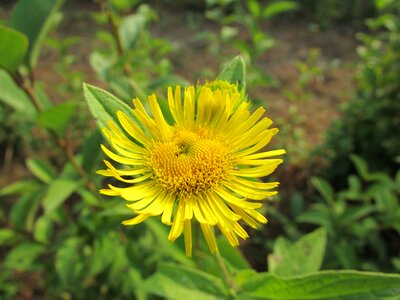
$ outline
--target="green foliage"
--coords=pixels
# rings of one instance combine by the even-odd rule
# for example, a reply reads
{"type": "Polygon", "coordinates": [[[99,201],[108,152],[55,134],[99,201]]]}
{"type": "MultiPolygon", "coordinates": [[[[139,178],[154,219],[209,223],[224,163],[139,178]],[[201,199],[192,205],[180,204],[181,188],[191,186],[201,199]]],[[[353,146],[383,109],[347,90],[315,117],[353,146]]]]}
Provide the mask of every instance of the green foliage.
{"type": "Polygon", "coordinates": [[[84,92],[86,100],[88,103],[89,108],[97,123],[98,128],[101,130],[104,128],[108,127],[109,121],[113,121],[117,127],[119,123],[116,113],[117,111],[121,111],[129,116],[134,117],[130,110],[129,106],[114,96],[107,92],[99,88],[84,84],[84,92]]]}
{"type": "Polygon", "coordinates": [[[310,209],[296,217],[299,222],[309,223],[325,227],[330,237],[330,254],[335,258],[330,261],[334,267],[351,268],[360,268],[368,270],[397,270],[394,262],[396,251],[385,240],[383,232],[389,233],[395,237],[400,237],[400,204],[398,200],[400,196],[400,188],[397,181],[400,176],[400,170],[393,179],[384,172],[370,172],[365,161],[357,156],[351,156],[360,177],[353,175],[348,176],[348,188],[335,193],[329,182],[321,178],[313,178],[312,183],[321,195],[323,200],[313,204],[310,209]],[[366,251],[373,252],[373,260],[363,256],[366,251]]]}
{"type": "Polygon", "coordinates": [[[190,298],[207,300],[228,299],[229,291],[220,278],[195,269],[174,264],[163,264],[158,269],[157,273],[148,279],[146,281],[145,288],[149,293],[168,298],[181,299],[186,299],[190,298]]]}
{"type": "Polygon", "coordinates": [[[243,280],[240,287],[243,291],[243,296],[239,295],[238,299],[371,299],[395,299],[399,294],[400,279],[398,275],[394,275],[374,273],[366,273],[354,271],[325,271],[300,277],[288,278],[281,278],[269,273],[252,274],[243,280]]]}
{"type": "Polygon", "coordinates": [[[169,85],[182,84],[187,84],[187,81],[180,77],[172,74],[172,65],[166,56],[175,49],[171,43],[165,40],[153,37],[148,28],[150,23],[158,19],[155,12],[150,6],[143,4],[135,7],[135,12],[129,15],[122,17],[113,11],[120,6],[114,7],[111,2],[109,5],[105,5],[104,13],[93,15],[98,23],[107,23],[112,28],[111,32],[99,30],[97,33],[98,39],[103,42],[105,46],[103,51],[96,50],[91,53],[90,58],[90,63],[98,78],[107,83],[114,92],[123,100],[128,101],[135,97],[145,100],[148,94],[158,89],[164,88],[169,85]]]}
{"type": "Polygon", "coordinates": [[[5,26],[0,25],[0,66],[7,70],[14,73],[22,61],[25,55],[28,46],[28,42],[27,37],[23,34],[17,31],[12,29],[5,26]]]}
{"type": "Polygon", "coordinates": [[[32,119],[36,116],[37,112],[34,106],[30,100],[27,96],[16,84],[13,80],[11,76],[5,71],[0,69],[0,90],[1,88],[0,100],[4,103],[12,107],[16,111],[22,114],[27,118],[32,119]]]}
{"type": "Polygon", "coordinates": [[[245,82],[246,76],[245,63],[242,57],[238,56],[229,62],[226,66],[221,72],[218,76],[217,79],[224,80],[236,84],[238,84],[238,87],[239,91],[244,92],[245,90],[246,84],[246,80],[245,82]]]}
{"type": "Polygon", "coordinates": [[[394,1],[382,10],[380,16],[368,22],[369,27],[377,32],[373,35],[364,34],[360,35],[363,44],[358,50],[361,60],[359,66],[358,79],[357,98],[346,106],[343,112],[343,116],[337,121],[327,133],[326,141],[319,153],[327,158],[327,166],[323,171],[323,176],[340,187],[344,187],[346,175],[354,171],[349,157],[349,153],[354,153],[362,157],[373,170],[384,170],[392,174],[397,170],[395,159],[399,154],[400,144],[400,122],[398,117],[400,113],[400,87],[399,83],[400,73],[400,20],[399,15],[400,7],[399,2],[394,1]]]}
{"type": "Polygon", "coordinates": [[[327,233],[324,228],[320,228],[311,233],[304,236],[298,241],[291,245],[288,241],[281,237],[276,240],[274,246],[274,252],[268,256],[268,260],[269,272],[276,275],[284,277],[303,275],[315,272],[319,270],[322,264],[323,258],[324,257],[327,237],[327,233]]]}
{"type": "Polygon", "coordinates": [[[49,109],[45,111],[41,112],[36,121],[42,126],[54,132],[57,136],[62,137],[64,136],[65,130],[74,114],[77,106],[73,103],[62,103],[49,109]]]}
{"type": "Polygon", "coordinates": [[[274,1],[263,5],[261,1],[255,0],[249,1],[207,1],[208,9],[206,12],[206,16],[216,22],[221,26],[220,34],[209,33],[203,36],[208,40],[211,41],[210,50],[219,60],[223,60],[224,54],[224,46],[229,45],[236,49],[244,59],[245,62],[248,67],[248,75],[247,80],[252,86],[266,84],[271,84],[275,83],[273,78],[266,74],[264,70],[258,66],[258,62],[266,52],[275,46],[276,42],[272,35],[264,30],[263,25],[266,22],[284,13],[297,9],[297,4],[292,1],[274,1]],[[242,38],[239,34],[240,25],[244,27],[248,34],[247,38],[242,38]]]}
{"type": "Polygon", "coordinates": [[[28,67],[33,68],[35,67],[39,56],[41,46],[42,46],[44,39],[47,34],[56,23],[60,21],[60,15],[57,13],[63,2],[63,0],[20,0],[16,5],[9,21],[10,26],[23,33],[29,38],[29,47],[25,61],[28,67]]]}
{"type": "Polygon", "coordinates": [[[307,16],[321,28],[326,29],[333,26],[333,25],[361,21],[368,17],[374,16],[375,11],[374,0],[355,0],[351,1],[343,0],[326,0],[322,1],[306,0],[297,0],[301,8],[301,13],[307,16]]]}

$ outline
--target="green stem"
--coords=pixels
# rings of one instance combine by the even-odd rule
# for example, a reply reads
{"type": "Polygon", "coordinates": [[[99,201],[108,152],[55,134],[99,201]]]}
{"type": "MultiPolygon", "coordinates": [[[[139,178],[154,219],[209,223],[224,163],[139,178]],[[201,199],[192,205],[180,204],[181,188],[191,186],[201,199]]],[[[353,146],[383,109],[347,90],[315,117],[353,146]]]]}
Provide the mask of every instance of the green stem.
{"type": "Polygon", "coordinates": [[[223,275],[225,283],[227,284],[234,296],[236,293],[236,292],[238,289],[233,278],[231,274],[227,268],[222,257],[218,251],[215,255],[216,260],[219,267],[223,275]]]}

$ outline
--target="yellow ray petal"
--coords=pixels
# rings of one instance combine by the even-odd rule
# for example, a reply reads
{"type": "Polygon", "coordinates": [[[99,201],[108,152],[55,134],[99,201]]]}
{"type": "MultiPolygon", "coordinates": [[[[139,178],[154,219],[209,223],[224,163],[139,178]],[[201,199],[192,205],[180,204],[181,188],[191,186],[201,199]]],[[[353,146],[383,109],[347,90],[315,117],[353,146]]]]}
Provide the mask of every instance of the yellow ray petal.
{"type": "Polygon", "coordinates": [[[191,257],[192,253],[192,237],[191,224],[191,220],[184,220],[184,237],[185,249],[185,253],[187,257],[191,257]]]}
{"type": "Polygon", "coordinates": [[[155,194],[160,191],[159,187],[158,187],[156,182],[153,180],[143,183],[139,183],[139,184],[132,187],[125,188],[121,188],[111,187],[111,189],[117,190],[125,200],[132,201],[136,201],[155,194]]]}
{"type": "Polygon", "coordinates": [[[163,139],[167,140],[169,139],[172,132],[171,131],[170,127],[167,123],[165,119],[158,103],[155,95],[154,94],[148,97],[152,113],[155,120],[155,122],[158,126],[158,130],[160,131],[160,135],[163,139]]]}
{"type": "Polygon", "coordinates": [[[160,191],[158,192],[160,193],[154,194],[150,197],[142,198],[144,199],[135,202],[135,203],[125,205],[129,208],[132,209],[138,214],[147,214],[153,216],[159,215],[162,211],[159,213],[157,213],[161,206],[162,205],[158,206],[164,199],[165,195],[165,191],[160,191]]]}
{"type": "Polygon", "coordinates": [[[217,244],[216,242],[215,235],[212,228],[209,224],[206,224],[200,223],[201,228],[204,236],[206,240],[208,246],[211,252],[214,254],[219,251],[218,250],[217,244]]]}
{"type": "Polygon", "coordinates": [[[194,92],[193,87],[188,87],[190,88],[185,89],[184,96],[184,107],[183,114],[184,124],[189,128],[193,128],[194,124],[195,114],[195,105],[194,92]]]}
{"type": "Polygon", "coordinates": [[[136,140],[143,145],[148,146],[150,145],[150,140],[148,136],[144,133],[142,129],[129,118],[122,112],[118,110],[117,115],[118,119],[120,123],[126,132],[136,140]]]}
{"type": "Polygon", "coordinates": [[[216,224],[216,220],[211,219],[204,216],[203,212],[200,208],[198,201],[202,201],[201,200],[195,199],[193,202],[193,212],[196,219],[199,223],[214,225],[216,224]]]}
{"type": "Polygon", "coordinates": [[[228,187],[230,190],[239,195],[245,198],[257,200],[263,200],[268,196],[269,196],[271,192],[266,191],[262,191],[249,187],[232,182],[228,180],[227,180],[225,181],[224,182],[224,186],[228,187]]]}
{"type": "Polygon", "coordinates": [[[138,160],[130,158],[127,158],[116,154],[111,151],[106,147],[103,145],[101,145],[101,148],[105,154],[113,160],[122,164],[131,165],[136,165],[138,164],[138,160]]]}
{"type": "Polygon", "coordinates": [[[245,230],[236,222],[234,224],[234,231],[237,235],[243,239],[247,239],[249,236],[245,230]]]}
{"type": "Polygon", "coordinates": [[[182,234],[183,228],[184,214],[185,204],[183,201],[179,201],[178,203],[178,207],[177,212],[174,219],[168,238],[170,241],[174,241],[182,234]]]}
{"type": "Polygon", "coordinates": [[[101,189],[99,190],[100,194],[101,194],[109,196],[119,196],[120,194],[116,191],[109,189],[101,189]]]}
{"type": "Polygon", "coordinates": [[[270,142],[272,138],[279,130],[277,128],[273,128],[271,129],[266,131],[266,133],[262,139],[258,142],[252,146],[246,149],[245,149],[241,147],[236,147],[237,152],[236,156],[245,156],[247,155],[258,151],[264,147],[270,142]]]}
{"type": "Polygon", "coordinates": [[[272,173],[277,167],[277,166],[283,162],[280,158],[275,160],[270,160],[272,161],[268,164],[263,165],[252,168],[245,168],[237,170],[233,170],[231,173],[236,176],[243,177],[251,177],[249,178],[256,177],[263,177],[268,175],[272,173]]]}
{"type": "Polygon", "coordinates": [[[121,223],[124,225],[135,225],[140,223],[147,219],[150,216],[148,215],[140,214],[142,215],[139,215],[131,219],[126,220],[121,223]]]}
{"type": "Polygon", "coordinates": [[[162,223],[169,225],[172,225],[171,218],[174,207],[176,195],[171,195],[168,195],[168,200],[165,204],[164,211],[162,215],[162,223]]]}
{"type": "MultiPolygon", "coordinates": [[[[139,210],[135,211],[137,213],[144,214],[148,214],[152,216],[160,215],[164,210],[165,208],[165,204],[168,200],[168,197],[166,197],[167,192],[164,189],[160,194],[156,196],[154,200],[145,207],[139,210]]],[[[137,203],[133,204],[134,205],[137,203]]]]}
{"type": "Polygon", "coordinates": [[[267,158],[286,154],[286,151],[283,149],[277,149],[279,150],[274,150],[270,151],[262,152],[250,155],[245,155],[244,157],[242,153],[238,153],[237,156],[243,157],[245,159],[256,159],[267,158]]]}
{"type": "Polygon", "coordinates": [[[255,229],[257,229],[258,225],[258,223],[246,213],[243,209],[232,204],[229,204],[229,205],[237,214],[241,216],[242,220],[250,226],[255,229]]]}
{"type": "Polygon", "coordinates": [[[267,190],[272,189],[278,186],[279,184],[279,182],[259,182],[246,179],[244,178],[236,177],[231,179],[231,182],[237,184],[242,185],[256,189],[267,190]]]}
{"type": "Polygon", "coordinates": [[[256,203],[245,201],[245,199],[243,198],[239,198],[235,196],[231,193],[220,187],[221,188],[216,188],[215,191],[222,199],[230,204],[233,204],[237,206],[242,208],[251,209],[259,208],[263,205],[260,203],[256,203]]]}

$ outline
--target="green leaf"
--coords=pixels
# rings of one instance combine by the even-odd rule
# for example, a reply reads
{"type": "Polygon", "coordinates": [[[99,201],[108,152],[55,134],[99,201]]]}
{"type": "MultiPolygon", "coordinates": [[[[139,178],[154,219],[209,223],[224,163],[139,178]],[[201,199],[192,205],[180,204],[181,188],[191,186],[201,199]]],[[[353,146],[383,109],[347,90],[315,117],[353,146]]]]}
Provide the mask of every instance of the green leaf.
{"type": "Polygon", "coordinates": [[[302,214],[297,217],[296,220],[298,222],[314,224],[327,228],[328,232],[332,232],[334,231],[332,222],[331,217],[329,213],[329,207],[323,204],[322,204],[318,206],[314,204],[313,209],[315,206],[315,210],[308,210],[306,211],[302,214]]]}
{"type": "Polygon", "coordinates": [[[102,80],[107,80],[109,76],[108,74],[110,69],[114,63],[115,63],[113,58],[102,54],[96,51],[95,51],[90,54],[89,61],[90,64],[93,69],[98,77],[102,80]]]}
{"type": "Polygon", "coordinates": [[[313,185],[319,192],[321,194],[328,204],[332,204],[334,201],[334,193],[333,189],[329,183],[329,182],[321,178],[313,177],[311,180],[311,181],[313,185]]]}
{"type": "Polygon", "coordinates": [[[21,63],[25,55],[26,51],[28,47],[28,40],[26,36],[20,32],[2,25],[0,25],[0,66],[12,73],[16,71],[18,67],[21,63]]]}
{"type": "Polygon", "coordinates": [[[103,234],[94,241],[93,252],[91,256],[91,260],[90,267],[88,271],[91,276],[95,276],[100,273],[106,268],[112,264],[114,257],[108,254],[114,253],[115,245],[120,243],[117,234],[114,232],[112,232],[107,234],[103,234]]]}
{"type": "Polygon", "coordinates": [[[28,242],[19,245],[11,250],[6,257],[4,261],[4,266],[13,270],[22,271],[32,271],[37,269],[37,265],[35,263],[38,258],[45,250],[43,247],[35,243],[28,243],[28,242]]]}
{"type": "Polygon", "coordinates": [[[115,125],[119,127],[119,122],[116,114],[118,110],[125,113],[125,114],[134,118],[131,112],[131,108],[126,104],[108,92],[94,86],[84,84],[83,86],[85,98],[89,106],[91,112],[96,121],[98,127],[102,132],[102,129],[108,127],[108,121],[114,121],[115,125]]]}
{"type": "Polygon", "coordinates": [[[58,137],[63,137],[64,135],[65,129],[72,117],[76,109],[76,104],[66,102],[50,108],[43,112],[38,115],[37,121],[40,125],[55,132],[58,137]]]}
{"type": "Polygon", "coordinates": [[[143,28],[146,23],[146,19],[144,15],[138,14],[134,14],[129,16],[128,16],[123,19],[119,28],[119,35],[123,49],[128,50],[135,46],[135,44],[138,39],[143,28]]]}
{"type": "Polygon", "coordinates": [[[218,76],[217,79],[221,80],[225,80],[231,83],[236,84],[237,82],[239,91],[244,92],[245,92],[245,88],[246,84],[245,80],[246,75],[245,64],[243,59],[241,56],[237,56],[228,63],[218,76]]]}
{"type": "Polygon", "coordinates": [[[304,236],[299,240],[284,251],[275,252],[268,257],[268,264],[270,267],[269,271],[274,274],[287,277],[290,276],[304,275],[310,273],[318,271],[320,268],[324,257],[327,238],[327,233],[325,228],[320,228],[311,233],[304,236]]]}
{"type": "Polygon", "coordinates": [[[26,59],[27,64],[30,68],[34,69],[40,53],[40,49],[47,34],[53,25],[55,20],[56,14],[63,2],[63,0],[19,0],[13,10],[10,20],[10,26],[25,34],[29,40],[29,47],[26,59]]]}
{"type": "Polygon", "coordinates": [[[249,0],[245,2],[247,2],[247,6],[252,15],[255,19],[259,19],[261,12],[261,8],[259,2],[256,0],[249,0]]]}
{"type": "Polygon", "coordinates": [[[35,224],[33,235],[36,241],[44,243],[48,243],[50,240],[53,229],[51,219],[45,216],[41,216],[43,217],[38,218],[35,224]]]}
{"type": "Polygon", "coordinates": [[[36,109],[27,95],[23,91],[22,89],[18,87],[10,75],[4,70],[0,69],[0,100],[11,107],[16,111],[24,115],[27,120],[33,120],[37,113],[36,109]]]}
{"type": "Polygon", "coordinates": [[[33,220],[37,212],[39,207],[40,201],[43,191],[41,188],[26,194],[19,198],[13,206],[10,214],[10,218],[12,222],[17,228],[31,230],[33,224],[33,220]]]}
{"type": "Polygon", "coordinates": [[[364,180],[368,180],[369,176],[370,176],[367,163],[361,157],[357,155],[352,154],[351,156],[350,154],[350,158],[354,164],[356,168],[358,173],[364,180]]]}
{"type": "Polygon", "coordinates": [[[165,263],[160,265],[159,269],[155,274],[145,281],[145,287],[150,294],[154,294],[162,297],[179,300],[193,299],[200,300],[214,300],[227,298],[228,294],[227,288],[223,283],[221,279],[204,272],[184,266],[171,263],[165,263]]]}
{"type": "Polygon", "coordinates": [[[27,179],[23,180],[20,180],[12,183],[0,189],[0,196],[4,196],[16,194],[25,194],[37,189],[39,187],[39,183],[35,180],[27,179]]]}
{"type": "Polygon", "coordinates": [[[220,248],[221,255],[232,267],[238,270],[248,269],[252,268],[251,267],[249,263],[245,258],[238,248],[233,247],[229,244],[228,240],[224,237],[219,237],[217,240],[219,250],[220,248]]]}
{"type": "Polygon", "coordinates": [[[56,254],[55,263],[55,268],[57,273],[60,278],[63,285],[68,285],[74,278],[77,263],[81,260],[81,256],[79,255],[80,249],[82,245],[82,240],[78,237],[73,237],[66,240],[63,245],[59,248],[56,254]]]}
{"type": "Polygon", "coordinates": [[[81,152],[82,154],[82,165],[83,169],[89,173],[91,173],[92,172],[94,167],[100,156],[101,152],[100,144],[102,143],[103,139],[101,134],[99,130],[95,129],[90,136],[86,139],[81,152]]]}
{"type": "Polygon", "coordinates": [[[265,7],[262,13],[262,15],[264,19],[268,19],[272,17],[291,10],[297,9],[298,6],[296,2],[290,1],[278,1],[270,4],[265,7]]]}
{"type": "Polygon", "coordinates": [[[52,166],[48,161],[41,159],[35,159],[29,158],[26,160],[26,164],[28,168],[32,173],[34,175],[39,179],[45,183],[47,183],[51,182],[56,175],[55,171],[52,166]]]}
{"type": "Polygon", "coordinates": [[[72,180],[62,179],[55,179],[50,183],[47,191],[42,201],[43,206],[46,214],[50,214],[52,212],[64,203],[73,192],[77,189],[81,182],[72,180]]]}
{"type": "Polygon", "coordinates": [[[258,299],[284,299],[288,300],[321,299],[349,299],[375,300],[382,299],[396,299],[400,294],[400,276],[390,274],[366,272],[350,271],[345,270],[343,271],[325,271],[300,277],[292,278],[281,278],[275,275],[267,273],[260,273],[250,277],[241,284],[240,289],[242,293],[237,299],[252,299],[249,297],[255,297],[258,299]]]}
{"type": "Polygon", "coordinates": [[[0,247],[2,246],[6,246],[13,243],[17,238],[18,236],[13,230],[5,228],[1,228],[3,229],[0,229],[0,247]]]}

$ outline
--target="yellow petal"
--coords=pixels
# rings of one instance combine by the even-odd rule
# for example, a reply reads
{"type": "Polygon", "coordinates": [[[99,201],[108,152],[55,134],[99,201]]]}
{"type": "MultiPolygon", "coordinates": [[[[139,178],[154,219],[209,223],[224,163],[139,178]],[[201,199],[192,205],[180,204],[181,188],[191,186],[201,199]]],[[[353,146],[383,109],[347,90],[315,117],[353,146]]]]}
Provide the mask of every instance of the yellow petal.
{"type": "Polygon", "coordinates": [[[125,225],[135,225],[140,223],[147,219],[149,216],[150,215],[146,215],[140,214],[142,215],[139,215],[131,219],[123,221],[122,224],[125,225]]]}
{"type": "Polygon", "coordinates": [[[184,223],[184,234],[185,252],[187,257],[191,257],[192,253],[192,239],[191,224],[191,220],[185,220],[184,223]]]}
{"type": "Polygon", "coordinates": [[[214,254],[219,251],[218,250],[217,244],[216,242],[215,235],[212,228],[209,224],[206,224],[200,223],[201,228],[203,232],[203,234],[206,240],[208,246],[211,252],[214,254]]]}

